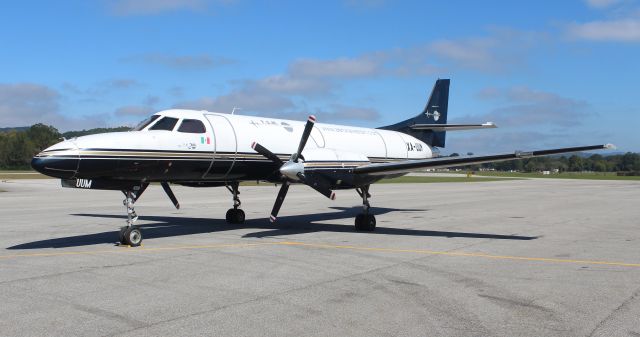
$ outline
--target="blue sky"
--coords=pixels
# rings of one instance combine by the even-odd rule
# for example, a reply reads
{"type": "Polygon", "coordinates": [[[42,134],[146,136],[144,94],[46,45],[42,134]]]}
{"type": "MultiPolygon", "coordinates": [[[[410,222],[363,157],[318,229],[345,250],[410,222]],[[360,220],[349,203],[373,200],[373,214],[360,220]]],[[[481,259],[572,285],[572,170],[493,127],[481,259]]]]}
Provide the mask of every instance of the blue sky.
{"type": "Polygon", "coordinates": [[[297,119],[315,113],[319,121],[373,127],[391,124],[420,113],[436,78],[451,78],[449,122],[495,122],[499,129],[449,133],[445,151],[485,153],[612,142],[622,151],[640,151],[640,92],[637,85],[640,72],[640,2],[629,0],[551,1],[400,1],[373,0],[256,2],[239,0],[213,1],[199,0],[29,1],[3,1],[0,19],[0,127],[30,125],[37,122],[52,124],[62,131],[92,127],[130,125],[156,111],[176,107],[228,112],[235,107],[243,109],[238,113],[297,119]]]}

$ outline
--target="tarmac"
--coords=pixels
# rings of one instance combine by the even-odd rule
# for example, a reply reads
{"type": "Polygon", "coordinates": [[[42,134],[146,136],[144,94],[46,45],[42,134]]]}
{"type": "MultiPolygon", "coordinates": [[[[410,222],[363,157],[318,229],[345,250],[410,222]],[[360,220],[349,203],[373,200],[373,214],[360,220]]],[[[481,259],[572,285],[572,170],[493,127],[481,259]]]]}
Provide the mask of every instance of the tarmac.
{"type": "Polygon", "coordinates": [[[0,336],[519,336],[640,336],[640,182],[544,179],[494,181],[490,182],[373,185],[371,203],[379,225],[374,233],[355,232],[353,222],[362,202],[354,191],[338,191],[336,200],[331,202],[306,186],[292,186],[275,225],[267,220],[278,190],[272,185],[241,187],[241,201],[248,220],[242,225],[228,225],[223,216],[232,203],[231,195],[225,188],[173,188],[183,208],[175,210],[159,186],[151,186],[136,204],[144,236],[143,247],[116,246],[118,228],[125,223],[123,196],[119,191],[93,191],[61,188],[58,180],[37,180],[14,180],[0,183],[0,247],[0,336]]]}

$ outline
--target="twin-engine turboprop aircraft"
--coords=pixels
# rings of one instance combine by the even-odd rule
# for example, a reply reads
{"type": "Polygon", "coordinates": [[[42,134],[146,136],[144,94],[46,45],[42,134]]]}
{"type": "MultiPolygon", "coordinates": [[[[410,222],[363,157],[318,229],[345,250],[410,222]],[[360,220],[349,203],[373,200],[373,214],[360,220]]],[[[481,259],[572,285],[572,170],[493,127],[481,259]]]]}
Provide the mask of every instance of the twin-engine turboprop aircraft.
{"type": "Polygon", "coordinates": [[[570,152],[604,149],[612,147],[608,144],[484,156],[456,157],[438,157],[436,148],[444,147],[446,131],[491,128],[497,127],[492,123],[476,124],[447,124],[449,79],[438,79],[423,112],[414,117],[393,125],[374,129],[317,123],[313,115],[305,122],[208,112],[173,109],[159,112],[148,118],[131,131],[91,135],[65,140],[46,149],[33,158],[32,167],[43,174],[62,179],[62,186],[87,189],[121,190],[124,194],[128,218],[126,225],[120,229],[120,243],[136,246],[142,243],[142,231],[134,223],[138,219],[133,206],[151,182],[159,182],[177,209],[179,204],[168,183],[194,187],[209,187],[224,186],[233,194],[233,207],[226,212],[226,222],[237,224],[244,222],[245,216],[238,197],[240,181],[264,181],[282,184],[269,219],[275,221],[291,183],[305,184],[333,201],[336,189],[355,189],[363,200],[363,211],[355,218],[355,229],[361,231],[374,231],[377,219],[369,211],[370,185],[384,178],[400,176],[415,170],[461,166],[570,152]]]}

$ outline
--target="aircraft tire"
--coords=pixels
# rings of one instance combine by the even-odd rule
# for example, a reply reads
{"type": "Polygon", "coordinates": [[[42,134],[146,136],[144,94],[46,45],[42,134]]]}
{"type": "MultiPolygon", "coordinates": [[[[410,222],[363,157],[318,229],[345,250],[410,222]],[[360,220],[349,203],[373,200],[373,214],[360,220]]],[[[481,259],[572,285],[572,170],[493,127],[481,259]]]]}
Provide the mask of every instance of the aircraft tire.
{"type": "Polygon", "coordinates": [[[125,227],[121,227],[119,231],[119,243],[123,245],[125,245],[127,244],[125,240],[125,233],[128,228],[127,226],[123,226],[125,227]]]}
{"type": "Polygon", "coordinates": [[[124,238],[125,244],[126,244],[132,247],[136,247],[141,245],[143,237],[140,228],[136,226],[132,226],[128,228],[127,228],[124,233],[124,238]]]}
{"type": "Polygon", "coordinates": [[[233,209],[228,209],[226,213],[226,214],[225,218],[227,223],[233,223],[233,214],[235,210],[233,209]]]}
{"type": "Polygon", "coordinates": [[[243,210],[241,209],[234,209],[232,208],[227,211],[226,215],[226,219],[227,223],[234,224],[239,224],[244,223],[245,219],[245,214],[243,210]]]}
{"type": "Polygon", "coordinates": [[[357,231],[368,231],[370,232],[375,230],[376,226],[376,220],[374,215],[372,214],[367,214],[361,213],[356,216],[355,221],[355,227],[357,231]]]}
{"type": "Polygon", "coordinates": [[[237,209],[234,215],[234,223],[239,224],[240,224],[244,223],[245,219],[245,212],[241,209],[237,209]]]}

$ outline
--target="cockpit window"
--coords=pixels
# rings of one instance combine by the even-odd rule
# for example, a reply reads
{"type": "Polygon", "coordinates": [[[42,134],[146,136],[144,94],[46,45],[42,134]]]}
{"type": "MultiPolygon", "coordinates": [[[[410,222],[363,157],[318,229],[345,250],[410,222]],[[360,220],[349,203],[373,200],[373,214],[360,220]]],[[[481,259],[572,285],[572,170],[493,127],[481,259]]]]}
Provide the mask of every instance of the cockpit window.
{"type": "Polygon", "coordinates": [[[139,124],[131,130],[136,131],[141,131],[151,123],[156,120],[161,116],[159,115],[152,115],[139,123],[139,124]]]}
{"type": "Polygon", "coordinates": [[[184,119],[178,129],[179,132],[190,133],[205,133],[206,131],[205,126],[202,121],[194,119],[184,119]]]}
{"type": "Polygon", "coordinates": [[[172,131],[176,124],[178,120],[177,118],[168,117],[164,117],[154,124],[149,130],[163,130],[172,131]]]}

